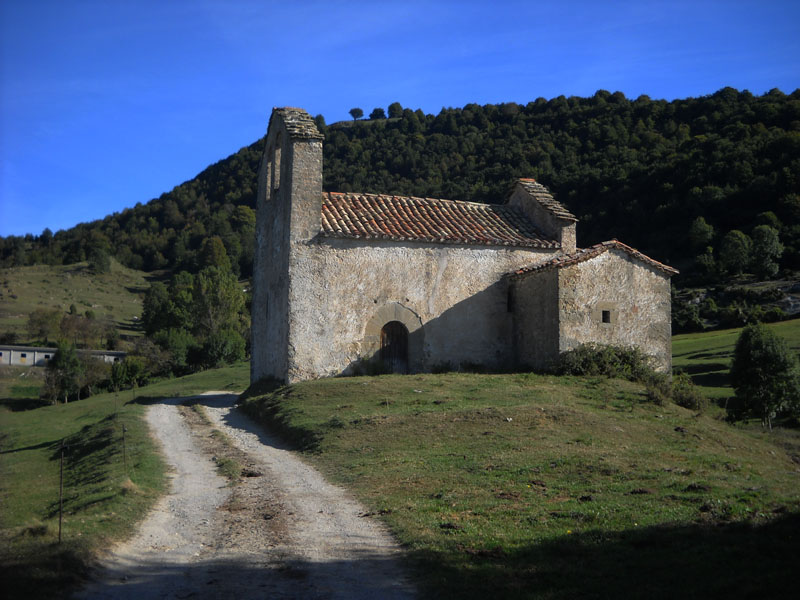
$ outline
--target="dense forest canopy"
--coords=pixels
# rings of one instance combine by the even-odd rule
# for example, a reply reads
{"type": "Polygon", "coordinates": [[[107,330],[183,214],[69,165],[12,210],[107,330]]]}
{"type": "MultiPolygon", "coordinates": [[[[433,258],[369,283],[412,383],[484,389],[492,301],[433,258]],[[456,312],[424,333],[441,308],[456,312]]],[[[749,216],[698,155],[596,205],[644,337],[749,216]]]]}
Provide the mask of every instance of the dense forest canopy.
{"type": "MultiPolygon", "coordinates": [[[[549,188],[579,219],[579,244],[584,245],[616,237],[661,260],[693,273],[718,255],[726,235],[735,230],[751,236],[756,226],[767,226],[777,231],[784,251],[780,258],[782,268],[800,269],[800,89],[788,95],[776,89],[760,96],[726,87],[711,96],[669,101],[642,96],[631,101],[620,92],[599,91],[592,97],[539,98],[525,105],[515,103],[442,109],[436,116],[391,104],[387,119],[383,110],[372,110],[370,118],[327,126],[320,115],[316,120],[324,134],[324,188],[333,191],[381,192],[502,203],[515,177],[534,177],[549,188]]],[[[128,266],[149,271],[164,268],[197,272],[203,263],[200,252],[204,240],[217,235],[222,240],[236,275],[247,278],[252,271],[255,196],[263,139],[217,163],[157,199],[62,232],[0,238],[0,264],[70,263],[109,253],[128,266]]]]}

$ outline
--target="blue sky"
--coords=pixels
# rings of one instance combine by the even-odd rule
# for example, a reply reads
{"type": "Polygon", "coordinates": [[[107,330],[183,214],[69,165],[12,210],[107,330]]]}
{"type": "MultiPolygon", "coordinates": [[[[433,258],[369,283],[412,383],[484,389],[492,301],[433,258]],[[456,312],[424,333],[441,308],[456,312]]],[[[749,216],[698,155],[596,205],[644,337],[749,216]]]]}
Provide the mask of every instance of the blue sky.
{"type": "Polygon", "coordinates": [[[0,235],[39,233],[47,226],[55,232],[151,200],[263,135],[272,106],[299,106],[332,122],[348,118],[349,108],[361,107],[366,113],[394,102],[430,113],[471,103],[527,102],[543,97],[592,95],[598,89],[669,99],[708,95],[727,85],[760,94],[777,87],[788,94],[800,86],[800,2],[779,0],[741,1],[493,1],[296,2],[197,0],[3,0],[0,4],[0,235]]]}

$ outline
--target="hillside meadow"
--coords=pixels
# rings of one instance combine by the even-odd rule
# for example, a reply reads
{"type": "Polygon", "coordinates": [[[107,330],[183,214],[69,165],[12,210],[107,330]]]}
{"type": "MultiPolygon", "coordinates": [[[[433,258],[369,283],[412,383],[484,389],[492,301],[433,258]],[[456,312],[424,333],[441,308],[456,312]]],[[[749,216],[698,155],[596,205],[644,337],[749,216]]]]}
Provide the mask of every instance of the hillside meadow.
{"type": "Polygon", "coordinates": [[[91,310],[99,320],[107,320],[122,333],[139,335],[138,321],[141,315],[143,298],[153,275],[125,267],[112,260],[110,272],[104,273],[93,273],[86,262],[63,265],[38,265],[0,269],[0,333],[14,333],[19,341],[29,341],[29,335],[26,328],[28,315],[37,308],[57,309],[66,314],[73,304],[80,315],[91,310]]]}
{"type": "Polygon", "coordinates": [[[796,431],[782,430],[771,435],[749,426],[734,427],[718,419],[698,415],[674,405],[657,406],[648,402],[641,386],[616,380],[519,374],[489,375],[460,373],[319,380],[271,390],[249,390],[241,404],[245,410],[303,450],[305,457],[334,481],[348,488],[389,526],[408,551],[409,560],[423,582],[426,598],[520,597],[525,598],[633,598],[782,597],[790,583],[800,539],[800,441],[796,431]]]}
{"type": "MultiPolygon", "coordinates": [[[[283,437],[332,480],[350,489],[376,518],[383,519],[406,548],[411,568],[423,586],[423,597],[452,598],[511,597],[548,598],[785,597],[800,542],[800,431],[780,428],[769,434],[753,423],[730,425],[717,410],[699,415],[676,406],[651,404],[639,384],[597,377],[557,377],[547,375],[452,373],[327,379],[282,387],[250,389],[240,402],[245,410],[283,437]]],[[[3,578],[12,582],[12,596],[24,597],[31,588],[47,592],[80,580],[96,551],[129,534],[164,489],[164,467],[141,419],[145,406],[159,397],[189,397],[210,389],[243,390],[248,384],[248,364],[163,381],[137,390],[97,396],[66,405],[42,406],[34,400],[37,380],[18,369],[0,373],[0,488],[3,500],[0,559],[3,578]],[[64,542],[57,545],[58,468],[61,439],[66,441],[64,542]],[[127,427],[124,454],[121,428],[127,427]]],[[[724,381],[702,379],[729,361],[738,329],[674,337],[674,364],[689,371],[709,396],[723,398],[733,393],[724,381]]],[[[771,325],[796,351],[800,346],[800,319],[771,325]]]]}

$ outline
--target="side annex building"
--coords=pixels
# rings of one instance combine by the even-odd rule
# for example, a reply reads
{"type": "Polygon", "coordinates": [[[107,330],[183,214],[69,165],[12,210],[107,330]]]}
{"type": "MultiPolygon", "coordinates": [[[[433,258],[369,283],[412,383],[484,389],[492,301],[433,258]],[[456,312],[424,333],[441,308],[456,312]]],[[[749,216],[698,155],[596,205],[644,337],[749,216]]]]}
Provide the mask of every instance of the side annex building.
{"type": "Polygon", "coordinates": [[[272,110],[259,176],[252,309],[251,382],[270,377],[287,382],[358,372],[374,360],[393,372],[424,372],[447,366],[454,368],[478,365],[491,369],[547,367],[564,351],[589,342],[637,347],[652,358],[654,367],[663,372],[671,371],[671,327],[670,278],[677,271],[614,239],[582,250],[576,246],[576,217],[554,199],[546,187],[530,178],[517,180],[503,205],[379,194],[322,192],[322,135],[306,111],[287,107],[272,110]]]}

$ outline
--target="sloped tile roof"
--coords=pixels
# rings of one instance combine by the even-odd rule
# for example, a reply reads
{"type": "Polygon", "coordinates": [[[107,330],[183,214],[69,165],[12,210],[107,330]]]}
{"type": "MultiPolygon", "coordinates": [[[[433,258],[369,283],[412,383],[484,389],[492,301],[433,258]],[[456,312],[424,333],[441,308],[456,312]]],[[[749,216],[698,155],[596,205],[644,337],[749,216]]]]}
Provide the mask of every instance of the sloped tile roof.
{"type": "Polygon", "coordinates": [[[324,137],[319,131],[315,123],[309,114],[303,109],[291,107],[275,107],[272,114],[273,118],[277,112],[282,118],[290,137],[294,139],[324,139],[324,137]]]}
{"type": "Polygon", "coordinates": [[[664,272],[669,275],[679,274],[677,270],[669,266],[659,262],[647,256],[635,249],[617,240],[612,240],[603,242],[584,249],[580,249],[572,253],[558,256],[543,263],[519,269],[509,274],[513,278],[531,273],[566,267],[592,259],[612,249],[620,250],[637,260],[664,272]]]}
{"type": "Polygon", "coordinates": [[[562,204],[555,200],[548,188],[531,178],[519,178],[516,183],[520,185],[542,205],[547,210],[557,217],[568,220],[577,221],[577,217],[567,210],[562,204]]]}
{"type": "Polygon", "coordinates": [[[458,244],[491,245],[560,249],[560,244],[539,231],[521,210],[503,205],[492,205],[461,201],[374,194],[342,193],[324,192],[322,207],[322,235],[334,237],[375,240],[419,241],[458,244]]]}

